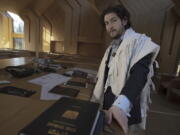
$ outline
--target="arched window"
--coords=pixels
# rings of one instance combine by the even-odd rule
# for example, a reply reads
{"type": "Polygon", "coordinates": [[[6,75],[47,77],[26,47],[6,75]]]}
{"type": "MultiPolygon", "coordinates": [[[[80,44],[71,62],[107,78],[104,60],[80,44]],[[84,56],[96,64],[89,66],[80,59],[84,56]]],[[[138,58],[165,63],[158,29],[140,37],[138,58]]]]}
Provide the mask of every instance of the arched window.
{"type": "Polygon", "coordinates": [[[7,12],[12,19],[13,21],[12,26],[13,24],[12,31],[12,37],[13,45],[13,49],[24,49],[24,22],[18,15],[8,11],[7,12]]]}

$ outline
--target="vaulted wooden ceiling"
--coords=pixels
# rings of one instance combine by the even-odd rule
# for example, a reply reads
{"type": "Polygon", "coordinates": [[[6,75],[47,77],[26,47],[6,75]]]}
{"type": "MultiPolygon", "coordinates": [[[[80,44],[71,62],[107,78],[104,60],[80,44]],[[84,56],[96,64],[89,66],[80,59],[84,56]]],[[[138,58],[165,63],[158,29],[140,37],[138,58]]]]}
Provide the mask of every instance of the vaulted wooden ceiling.
{"type": "Polygon", "coordinates": [[[25,8],[29,7],[35,0],[0,0],[0,9],[3,10],[8,10],[13,12],[18,13],[25,8]]]}
{"type": "MultiPolygon", "coordinates": [[[[49,5],[55,0],[0,0],[0,9],[3,10],[9,10],[13,12],[18,13],[22,11],[23,9],[30,8],[34,8],[37,12],[41,13],[46,9],[50,6],[49,5]]],[[[138,7],[143,9],[140,11],[143,11],[147,5],[147,3],[154,3],[156,7],[157,6],[161,6],[164,0],[151,0],[153,1],[145,0],[140,0],[136,1],[132,0],[86,0],[94,4],[96,8],[100,11],[101,11],[105,8],[110,5],[119,4],[131,3],[131,8],[136,8],[138,7]]],[[[168,3],[172,2],[178,6],[179,8],[180,6],[180,1],[178,0],[165,0],[166,2],[169,1],[168,3]]]]}

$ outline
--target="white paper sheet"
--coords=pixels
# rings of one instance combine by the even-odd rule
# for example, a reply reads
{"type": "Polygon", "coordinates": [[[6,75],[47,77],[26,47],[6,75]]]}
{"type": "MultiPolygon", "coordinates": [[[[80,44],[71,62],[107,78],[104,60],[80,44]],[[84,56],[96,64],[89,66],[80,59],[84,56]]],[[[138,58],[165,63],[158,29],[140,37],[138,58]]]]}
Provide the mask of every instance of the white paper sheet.
{"type": "Polygon", "coordinates": [[[36,78],[29,81],[31,83],[43,86],[47,84],[49,84],[60,83],[60,84],[69,80],[70,78],[71,77],[67,77],[59,74],[53,73],[49,73],[49,74],[36,78]]]}
{"type": "Polygon", "coordinates": [[[57,100],[61,98],[62,96],[58,94],[50,93],[49,92],[51,89],[57,85],[64,83],[71,79],[71,77],[67,77],[59,74],[54,73],[50,73],[50,74],[45,75],[29,81],[31,83],[37,84],[42,86],[41,88],[41,92],[40,99],[43,100],[57,100]]]}
{"type": "Polygon", "coordinates": [[[49,84],[51,85],[46,85],[42,86],[41,91],[40,99],[43,100],[57,100],[61,98],[62,97],[64,96],[62,95],[56,94],[48,92],[51,90],[51,89],[57,85],[59,84],[53,85],[55,84],[49,84]]]}

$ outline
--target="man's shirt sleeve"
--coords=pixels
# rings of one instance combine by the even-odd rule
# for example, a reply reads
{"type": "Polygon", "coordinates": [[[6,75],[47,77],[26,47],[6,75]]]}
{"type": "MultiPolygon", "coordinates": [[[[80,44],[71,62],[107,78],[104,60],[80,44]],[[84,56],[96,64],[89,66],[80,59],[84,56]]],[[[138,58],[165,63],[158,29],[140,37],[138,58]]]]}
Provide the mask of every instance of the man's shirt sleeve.
{"type": "Polygon", "coordinates": [[[119,95],[113,104],[113,105],[118,107],[123,110],[128,117],[130,117],[130,114],[129,113],[131,109],[131,104],[129,100],[126,96],[122,95],[119,95]]]}

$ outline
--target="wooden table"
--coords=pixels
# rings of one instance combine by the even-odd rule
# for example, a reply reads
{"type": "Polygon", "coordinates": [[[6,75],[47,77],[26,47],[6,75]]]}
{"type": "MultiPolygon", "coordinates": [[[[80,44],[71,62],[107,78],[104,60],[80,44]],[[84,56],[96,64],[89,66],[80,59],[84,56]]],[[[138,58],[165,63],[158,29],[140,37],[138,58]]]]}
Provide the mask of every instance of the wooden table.
{"type": "Polygon", "coordinates": [[[33,57],[18,57],[16,58],[10,58],[4,59],[0,59],[0,69],[2,69],[8,66],[19,66],[28,64],[32,63],[33,57]]]}
{"type": "Polygon", "coordinates": [[[49,102],[37,100],[33,100],[29,98],[25,98],[14,96],[0,94],[0,109],[1,107],[0,116],[0,134],[3,135],[16,135],[18,131],[24,127],[39,115],[51,105],[55,102],[51,101],[47,101],[49,102]]]}
{"type": "MultiPolygon", "coordinates": [[[[15,86],[20,88],[24,88],[28,90],[34,90],[37,92],[33,96],[29,98],[25,98],[17,96],[8,95],[2,94],[0,94],[0,135],[16,135],[18,131],[24,127],[43,112],[45,110],[52,105],[55,101],[44,101],[40,100],[40,96],[41,86],[36,85],[34,84],[28,83],[28,80],[47,74],[48,73],[38,73],[40,74],[35,74],[29,77],[24,78],[20,79],[16,79],[12,77],[8,78],[12,83],[11,86],[15,86]]],[[[93,87],[89,86],[88,88],[80,88],[80,92],[76,98],[79,99],[85,100],[89,100],[91,96],[93,87]]],[[[113,135],[122,135],[120,130],[117,125],[118,124],[113,124],[113,126],[116,130],[115,134],[113,135]]],[[[74,80],[79,81],[84,81],[80,79],[82,78],[73,78],[74,80]]],[[[102,135],[111,135],[108,133],[102,133],[102,135]]],[[[62,73],[66,71],[62,70],[58,73],[62,73]]],[[[0,87],[7,86],[5,85],[0,85],[0,87]]]]}

